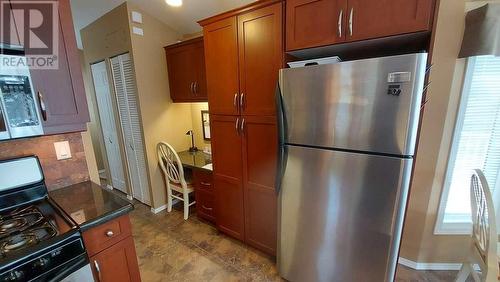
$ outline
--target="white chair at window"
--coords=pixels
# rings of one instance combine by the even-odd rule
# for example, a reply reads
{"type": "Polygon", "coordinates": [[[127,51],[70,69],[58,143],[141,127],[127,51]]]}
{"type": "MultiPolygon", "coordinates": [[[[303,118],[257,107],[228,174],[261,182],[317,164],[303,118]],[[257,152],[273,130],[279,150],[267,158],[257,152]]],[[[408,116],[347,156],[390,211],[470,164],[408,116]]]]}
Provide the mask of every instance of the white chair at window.
{"type": "Polygon", "coordinates": [[[160,167],[163,172],[167,188],[167,211],[171,213],[173,199],[177,199],[183,202],[184,212],[184,220],[187,220],[189,215],[189,207],[195,204],[195,201],[189,203],[189,194],[195,191],[194,190],[193,186],[185,180],[183,167],[178,155],[171,145],[161,141],[157,146],[157,154],[160,167]]]}
{"type": "Polygon", "coordinates": [[[488,184],[481,170],[477,169],[472,173],[470,191],[471,197],[472,230],[470,251],[469,256],[462,266],[457,276],[456,281],[466,281],[470,274],[475,282],[482,281],[489,282],[498,281],[497,235],[495,215],[493,203],[488,184]],[[480,267],[481,272],[477,272],[474,268],[476,264],[480,267]]]}

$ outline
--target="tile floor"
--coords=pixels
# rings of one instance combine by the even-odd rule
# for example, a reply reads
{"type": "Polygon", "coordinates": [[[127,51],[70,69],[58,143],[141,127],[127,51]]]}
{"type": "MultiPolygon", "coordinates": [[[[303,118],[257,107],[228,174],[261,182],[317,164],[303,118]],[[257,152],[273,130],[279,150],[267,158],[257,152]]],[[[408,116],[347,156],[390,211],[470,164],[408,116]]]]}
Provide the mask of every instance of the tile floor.
{"type": "MultiPolygon", "coordinates": [[[[277,273],[273,259],[258,251],[220,233],[212,226],[199,220],[192,214],[188,220],[184,222],[180,208],[175,210],[171,213],[161,212],[155,215],[150,212],[149,208],[137,202],[135,210],[130,215],[131,219],[141,275],[142,280],[147,282],[154,281],[281,281],[277,273]]],[[[415,271],[399,265],[396,281],[453,281],[456,272],[442,271],[415,271]]]]}

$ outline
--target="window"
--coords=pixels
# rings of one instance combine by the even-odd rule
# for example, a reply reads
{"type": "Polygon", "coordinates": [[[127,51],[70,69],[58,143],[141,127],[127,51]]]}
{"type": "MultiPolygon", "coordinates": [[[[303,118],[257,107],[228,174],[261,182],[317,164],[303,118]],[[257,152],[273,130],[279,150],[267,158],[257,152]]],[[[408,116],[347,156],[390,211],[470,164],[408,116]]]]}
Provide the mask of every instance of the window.
{"type": "Polygon", "coordinates": [[[472,169],[482,169],[493,193],[496,188],[500,189],[500,179],[499,175],[500,169],[500,57],[489,56],[469,57],[460,106],[455,127],[452,147],[448,163],[447,173],[435,233],[440,234],[469,234],[471,227],[469,186],[472,169]]]}

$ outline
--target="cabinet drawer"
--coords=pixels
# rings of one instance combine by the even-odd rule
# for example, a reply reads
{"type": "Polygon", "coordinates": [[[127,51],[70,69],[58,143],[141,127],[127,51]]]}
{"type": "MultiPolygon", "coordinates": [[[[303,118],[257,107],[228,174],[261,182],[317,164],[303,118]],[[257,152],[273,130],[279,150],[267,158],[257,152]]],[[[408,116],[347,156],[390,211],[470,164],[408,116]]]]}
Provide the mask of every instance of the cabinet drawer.
{"type": "Polygon", "coordinates": [[[195,189],[200,190],[202,190],[206,192],[211,193],[213,192],[213,186],[212,173],[208,171],[200,170],[197,169],[193,171],[194,177],[195,189]]]}
{"type": "Polygon", "coordinates": [[[215,222],[214,201],[213,195],[203,190],[197,190],[195,195],[196,197],[196,204],[197,216],[210,221],[215,222]]]}
{"type": "Polygon", "coordinates": [[[131,235],[131,224],[128,215],[127,215],[111,220],[93,228],[84,232],[83,233],[83,237],[86,248],[89,256],[92,256],[113,245],[125,238],[131,235]]]}

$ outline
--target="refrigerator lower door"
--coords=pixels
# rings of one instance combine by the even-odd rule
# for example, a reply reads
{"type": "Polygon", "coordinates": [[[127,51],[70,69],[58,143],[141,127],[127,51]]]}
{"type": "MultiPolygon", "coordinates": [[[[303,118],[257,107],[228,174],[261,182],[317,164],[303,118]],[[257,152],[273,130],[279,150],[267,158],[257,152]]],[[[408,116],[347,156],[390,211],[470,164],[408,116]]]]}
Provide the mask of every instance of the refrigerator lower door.
{"type": "Polygon", "coordinates": [[[278,248],[278,266],[281,276],[290,281],[392,281],[396,267],[405,208],[407,199],[412,160],[399,158],[310,148],[295,146],[286,146],[287,159],[280,192],[278,248]]]}

